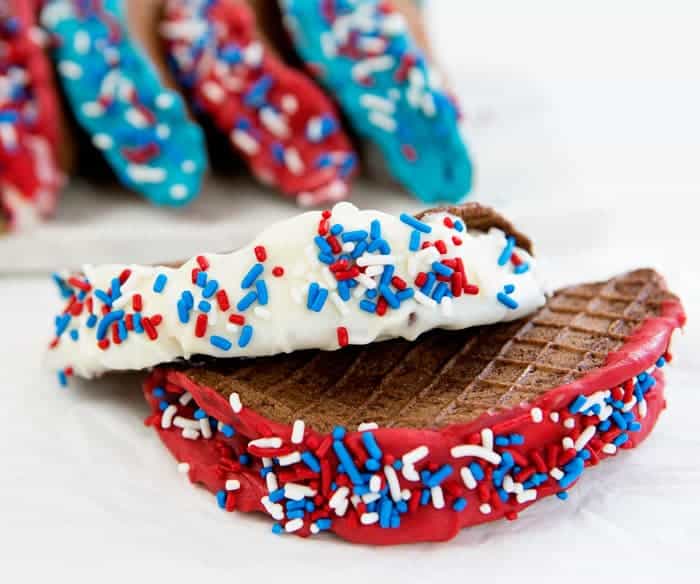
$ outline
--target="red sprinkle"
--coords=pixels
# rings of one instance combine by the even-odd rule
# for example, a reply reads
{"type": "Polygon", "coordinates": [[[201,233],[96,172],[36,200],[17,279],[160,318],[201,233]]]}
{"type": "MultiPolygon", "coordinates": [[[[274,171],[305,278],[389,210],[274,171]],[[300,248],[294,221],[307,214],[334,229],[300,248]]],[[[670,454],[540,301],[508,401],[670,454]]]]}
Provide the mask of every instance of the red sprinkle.
{"type": "Polygon", "coordinates": [[[427,274],[424,272],[420,272],[415,279],[414,282],[418,287],[422,287],[427,281],[427,274]]]}
{"type": "Polygon", "coordinates": [[[193,268],[191,274],[191,280],[193,284],[196,284],[198,274],[199,274],[201,270],[198,268],[193,268]]]}
{"type": "Polygon", "coordinates": [[[381,297],[377,302],[376,313],[379,316],[383,316],[387,313],[388,304],[385,298],[381,297]]]}
{"type": "Polygon", "coordinates": [[[206,271],[210,266],[210,264],[208,260],[205,256],[201,255],[200,255],[198,256],[197,256],[196,260],[199,266],[202,271],[206,271]]]}
{"type": "Polygon", "coordinates": [[[157,326],[160,325],[163,319],[162,315],[158,314],[157,314],[150,316],[150,321],[153,326],[157,326]]]}
{"type": "Polygon", "coordinates": [[[437,240],[434,245],[442,255],[447,253],[447,248],[445,242],[441,240],[437,240]]]}
{"type": "Polygon", "coordinates": [[[463,278],[461,272],[454,272],[451,279],[451,288],[452,294],[456,297],[461,297],[463,290],[463,278]]]}
{"type": "Polygon", "coordinates": [[[391,281],[392,285],[399,290],[403,290],[406,289],[407,285],[405,281],[401,278],[397,276],[394,276],[391,281]]]}
{"type": "Polygon", "coordinates": [[[284,275],[284,268],[280,266],[275,266],[272,271],[273,276],[278,277],[278,278],[284,275]]]}
{"type": "Polygon", "coordinates": [[[455,245],[458,246],[462,245],[462,241],[459,237],[455,236],[452,236],[452,240],[455,245]]]}
{"type": "Polygon", "coordinates": [[[133,309],[136,313],[141,311],[143,307],[142,296],[139,294],[135,294],[132,298],[132,305],[133,309]]]}
{"type": "Polygon", "coordinates": [[[142,318],[142,324],[144,329],[151,340],[155,340],[159,337],[157,331],[149,318],[142,318]]]}
{"type": "Polygon", "coordinates": [[[112,340],[116,345],[121,344],[121,340],[119,334],[119,329],[116,322],[112,327],[112,340]]]}
{"type": "Polygon", "coordinates": [[[206,314],[202,313],[198,315],[196,322],[195,331],[196,337],[201,338],[206,334],[206,331],[208,322],[208,318],[206,314]]]}
{"type": "Polygon", "coordinates": [[[244,325],[245,323],[245,318],[243,315],[235,314],[231,314],[229,317],[229,322],[230,322],[237,325],[244,325]]]}
{"type": "Polygon", "coordinates": [[[358,276],[360,272],[358,266],[353,266],[350,270],[342,272],[337,272],[334,274],[336,279],[339,281],[349,280],[354,278],[358,276]]]}
{"type": "Polygon", "coordinates": [[[97,343],[99,348],[102,350],[106,350],[109,346],[110,345],[110,341],[105,337],[97,343]]]}
{"type": "Polygon", "coordinates": [[[257,246],[254,248],[254,252],[256,257],[259,262],[264,262],[267,258],[267,254],[266,250],[264,246],[257,246]]]}
{"type": "Polygon", "coordinates": [[[76,277],[72,277],[68,279],[68,283],[72,286],[81,290],[81,291],[88,292],[92,289],[91,285],[87,282],[83,281],[76,277]]]}
{"type": "Polygon", "coordinates": [[[325,220],[326,219],[330,218],[332,213],[331,212],[330,210],[325,210],[322,212],[322,216],[325,220]]]}
{"type": "Polygon", "coordinates": [[[120,284],[124,284],[131,274],[131,270],[127,268],[122,271],[119,277],[120,284]]]}
{"type": "Polygon", "coordinates": [[[133,330],[133,315],[128,313],[125,317],[125,324],[126,328],[129,332],[133,330]]]}
{"type": "Polygon", "coordinates": [[[327,243],[329,244],[334,254],[338,254],[342,251],[342,247],[340,243],[336,237],[331,235],[326,238],[327,243]]]}
{"type": "Polygon", "coordinates": [[[443,220],[444,225],[449,228],[453,228],[454,227],[454,223],[452,219],[449,217],[445,217],[443,220]]]}
{"type": "Polygon", "coordinates": [[[470,295],[478,295],[479,293],[479,288],[478,286],[469,284],[469,285],[464,286],[464,290],[465,294],[470,295]]]}
{"type": "Polygon", "coordinates": [[[220,289],[216,294],[217,302],[219,307],[221,311],[226,312],[230,307],[230,302],[227,294],[224,289],[220,289]]]}
{"type": "Polygon", "coordinates": [[[348,346],[349,341],[347,328],[342,326],[337,328],[337,336],[339,345],[342,347],[348,346]]]}

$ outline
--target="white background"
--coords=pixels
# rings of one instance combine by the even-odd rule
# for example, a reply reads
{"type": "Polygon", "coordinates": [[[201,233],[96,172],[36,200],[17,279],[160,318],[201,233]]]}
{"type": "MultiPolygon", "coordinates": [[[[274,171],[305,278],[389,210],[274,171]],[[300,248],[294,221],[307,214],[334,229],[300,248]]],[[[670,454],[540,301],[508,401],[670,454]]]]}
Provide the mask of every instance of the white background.
{"type": "MultiPolygon", "coordinates": [[[[155,261],[186,257],[199,251],[232,248],[243,242],[269,218],[290,215],[296,210],[243,179],[212,182],[191,210],[176,214],[151,209],[130,194],[98,191],[76,183],[67,192],[56,221],[30,234],[0,240],[0,352],[3,367],[0,455],[0,581],[104,581],[145,581],[146,576],[178,581],[358,581],[436,582],[445,579],[471,581],[649,581],[696,582],[700,524],[699,366],[694,351],[699,347],[700,289],[698,216],[700,140],[700,10],[692,1],[554,0],[432,0],[429,16],[437,50],[465,107],[468,133],[479,171],[475,199],[496,205],[530,233],[553,286],[606,277],[640,265],[658,268],[684,300],[691,322],[676,348],[677,366],[667,369],[669,406],[650,439],[637,450],[587,472],[566,503],[551,499],[537,504],[514,523],[504,522],[464,531],[452,543],[384,549],[351,546],[328,537],[308,541],[271,535],[266,518],[221,513],[210,494],[188,485],[153,432],[140,423],[148,412],[139,390],[140,375],[121,376],[60,390],[39,364],[58,302],[46,275],[51,268],[97,261],[155,261]]],[[[419,207],[394,187],[360,183],[354,200],[360,205],[394,210],[419,207]]]]}

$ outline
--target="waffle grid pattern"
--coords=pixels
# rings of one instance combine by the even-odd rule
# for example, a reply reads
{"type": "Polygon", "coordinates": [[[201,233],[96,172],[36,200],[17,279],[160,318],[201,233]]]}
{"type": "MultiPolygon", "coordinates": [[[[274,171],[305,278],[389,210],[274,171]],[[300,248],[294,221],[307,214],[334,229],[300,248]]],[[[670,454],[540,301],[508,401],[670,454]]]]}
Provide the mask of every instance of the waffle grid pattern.
{"type": "Polygon", "coordinates": [[[530,318],[513,323],[456,332],[436,331],[425,335],[415,342],[393,341],[362,347],[352,347],[332,353],[311,351],[250,361],[230,361],[215,368],[189,369],[186,373],[196,382],[211,387],[226,397],[235,390],[244,404],[273,421],[290,424],[297,418],[324,433],[337,425],[353,427],[362,422],[375,422],[383,427],[429,428],[468,422],[485,412],[512,408],[603,365],[608,354],[621,346],[626,338],[645,318],[659,314],[662,302],[670,297],[660,277],[651,271],[642,270],[614,278],[606,283],[576,286],[557,292],[544,308],[530,318]]]}

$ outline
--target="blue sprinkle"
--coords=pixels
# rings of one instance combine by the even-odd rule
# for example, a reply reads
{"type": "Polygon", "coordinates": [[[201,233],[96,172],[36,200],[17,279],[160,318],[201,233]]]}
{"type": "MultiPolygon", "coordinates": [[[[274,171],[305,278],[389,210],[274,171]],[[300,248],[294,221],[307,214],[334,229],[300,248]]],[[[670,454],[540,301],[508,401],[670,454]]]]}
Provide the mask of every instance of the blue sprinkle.
{"type": "Polygon", "coordinates": [[[429,502],[431,497],[431,493],[429,489],[423,489],[421,493],[420,500],[420,505],[423,506],[427,505],[429,502]]]}
{"type": "MultiPolygon", "coordinates": [[[[128,336],[128,333],[125,322],[121,320],[117,323],[119,339],[122,341],[126,340],[128,336]]],[[[75,331],[76,333],[76,339],[74,340],[77,340],[77,331],[75,331]]]]}
{"type": "Polygon", "coordinates": [[[389,306],[393,309],[398,309],[400,306],[400,302],[395,294],[390,290],[388,286],[381,286],[380,292],[387,302],[389,306]]]}
{"type": "Polygon", "coordinates": [[[420,289],[422,293],[427,295],[431,295],[431,292],[436,280],[436,275],[432,272],[427,273],[427,279],[423,286],[420,289]]]}
{"type": "Polygon", "coordinates": [[[393,466],[395,470],[400,471],[403,467],[403,463],[400,459],[396,459],[392,465],[393,466]]]}
{"type": "Polygon", "coordinates": [[[400,214],[400,220],[404,223],[417,230],[420,232],[428,234],[432,232],[432,228],[428,225],[417,219],[416,218],[405,213],[400,214]]]}
{"type": "Polygon", "coordinates": [[[321,518],[316,521],[316,524],[319,529],[319,530],[324,531],[330,529],[332,523],[331,519],[327,518],[321,518]]]}
{"type": "Polygon", "coordinates": [[[289,511],[292,511],[305,508],[305,503],[304,499],[299,501],[287,501],[285,504],[285,509],[289,511]]]}
{"type": "Polygon", "coordinates": [[[375,313],[376,309],[376,304],[368,300],[363,300],[359,303],[359,307],[364,311],[370,313],[375,313]]]}
{"type": "Polygon", "coordinates": [[[586,397],[580,394],[569,407],[569,412],[572,414],[577,414],[581,409],[586,402],[586,397]]]}
{"type": "Polygon", "coordinates": [[[320,288],[315,298],[312,307],[311,305],[311,310],[315,312],[320,312],[323,308],[327,299],[329,294],[328,290],[324,288],[320,288]]]}
{"type": "Polygon", "coordinates": [[[391,525],[390,525],[392,529],[398,529],[400,526],[400,518],[397,513],[393,513],[391,519],[391,525]]]}
{"type": "Polygon", "coordinates": [[[591,454],[590,450],[586,449],[583,449],[578,455],[582,460],[586,461],[590,459],[591,458],[591,454]]]}
{"type": "Polygon", "coordinates": [[[410,237],[409,246],[409,250],[414,252],[419,250],[421,243],[421,233],[417,230],[413,230],[410,237]]]}
{"type": "Polygon", "coordinates": [[[244,311],[248,309],[257,299],[257,295],[255,291],[250,291],[238,302],[237,307],[237,311],[244,311]]]}
{"type": "Polygon", "coordinates": [[[362,433],[362,441],[369,455],[373,458],[378,460],[382,458],[382,452],[377,443],[372,432],[367,431],[362,433]]]}
{"type": "Polygon", "coordinates": [[[113,301],[121,297],[121,284],[120,279],[117,277],[111,280],[111,286],[110,284],[112,295],[112,299],[113,301]]]}
{"type": "Polygon", "coordinates": [[[227,425],[222,425],[220,432],[223,433],[225,437],[230,438],[234,436],[235,435],[235,431],[231,426],[227,425]]]}
{"type": "Polygon", "coordinates": [[[264,75],[251,87],[244,97],[245,104],[249,107],[258,108],[265,104],[266,96],[273,84],[273,78],[269,75],[264,75]]]}
{"type": "Polygon", "coordinates": [[[238,347],[242,348],[246,347],[250,342],[252,338],[253,334],[253,327],[250,325],[246,325],[241,329],[241,333],[238,342],[238,347]]]}
{"type": "Polygon", "coordinates": [[[338,426],[333,429],[332,436],[334,440],[341,440],[345,437],[346,433],[346,430],[342,427],[338,426]]]}
{"type": "Polygon", "coordinates": [[[57,376],[59,384],[63,387],[67,387],[68,385],[68,379],[66,374],[64,370],[61,370],[57,372],[57,376]]]}
{"type": "Polygon", "coordinates": [[[521,275],[526,273],[530,270],[530,266],[529,263],[522,263],[514,268],[514,273],[517,275],[521,275]]]}
{"type": "Polygon", "coordinates": [[[388,265],[384,267],[380,281],[380,286],[389,286],[394,275],[395,269],[394,265],[388,265]]]}
{"type": "Polygon", "coordinates": [[[343,242],[356,242],[363,241],[367,239],[368,235],[367,231],[361,230],[354,230],[356,231],[351,231],[343,233],[341,237],[343,242]]]}
{"type": "Polygon", "coordinates": [[[425,487],[432,488],[439,485],[448,477],[453,473],[453,468],[449,464],[445,464],[433,474],[426,483],[425,487]]]}
{"type": "Polygon", "coordinates": [[[121,320],[124,316],[124,310],[118,310],[106,314],[99,323],[96,335],[97,341],[104,339],[107,333],[109,327],[113,322],[121,320]]]}
{"type": "Polygon", "coordinates": [[[314,242],[315,242],[321,252],[325,254],[333,254],[332,249],[328,242],[321,236],[319,235],[314,238],[314,242]]]}
{"type": "Polygon", "coordinates": [[[274,504],[275,503],[282,501],[285,497],[283,488],[278,488],[270,493],[269,496],[270,502],[271,500],[274,504]]]}
{"type": "Polygon", "coordinates": [[[508,284],[504,286],[504,292],[509,295],[513,294],[514,293],[516,288],[515,287],[513,284],[508,284]]]}
{"type": "Polygon", "coordinates": [[[371,221],[370,228],[370,239],[375,240],[381,238],[381,224],[379,220],[375,219],[371,221]]]}
{"type": "Polygon", "coordinates": [[[274,523],[272,527],[272,532],[277,535],[283,535],[285,531],[284,530],[284,529],[280,523],[274,523]]]}
{"type": "Polygon", "coordinates": [[[301,454],[302,461],[313,471],[317,473],[321,471],[321,468],[318,459],[310,451],[306,451],[301,454]]]}
{"type": "Polygon", "coordinates": [[[156,278],[153,285],[153,291],[157,293],[161,293],[166,285],[168,279],[166,275],[161,273],[156,278]]]}
{"type": "Polygon", "coordinates": [[[71,320],[71,314],[65,314],[56,318],[55,325],[56,325],[56,329],[55,333],[57,337],[62,335],[65,331],[69,324],[71,320]]]}
{"type": "Polygon", "coordinates": [[[187,324],[189,321],[189,312],[187,307],[183,300],[179,300],[177,304],[178,316],[179,319],[182,324],[187,324]]]}
{"type": "Polygon", "coordinates": [[[441,262],[436,261],[432,263],[432,270],[439,275],[441,275],[448,278],[452,276],[455,271],[451,268],[441,263],[441,262]]]}
{"type": "Polygon", "coordinates": [[[432,298],[439,304],[445,296],[448,295],[449,289],[448,285],[444,282],[439,282],[435,289],[434,294],[433,292],[432,298]]]}
{"type": "Polygon", "coordinates": [[[656,363],[656,367],[661,368],[663,368],[666,364],[666,360],[663,356],[659,358],[656,363]]]}
{"type": "Polygon", "coordinates": [[[306,503],[305,508],[307,512],[312,513],[316,508],[315,504],[312,501],[308,500],[310,501],[306,501],[306,503]]]}
{"type": "Polygon", "coordinates": [[[201,300],[198,305],[198,310],[205,313],[209,313],[212,307],[211,303],[205,300],[201,300]]]}
{"type": "Polygon", "coordinates": [[[338,281],[338,293],[341,299],[346,302],[350,300],[350,290],[347,281],[338,281]]]}
{"type": "Polygon", "coordinates": [[[331,235],[337,236],[338,235],[343,232],[343,226],[340,224],[335,224],[331,227],[330,231],[331,235]]]}
{"type": "Polygon", "coordinates": [[[258,301],[260,305],[264,306],[268,304],[268,290],[265,281],[261,279],[256,282],[256,289],[257,293],[258,301]]]}
{"type": "Polygon", "coordinates": [[[568,472],[560,479],[558,483],[561,488],[564,489],[568,488],[582,473],[584,468],[584,461],[577,457],[573,459],[570,463],[565,466],[565,468],[568,472]]]}
{"type": "Polygon", "coordinates": [[[401,500],[397,502],[396,501],[395,506],[397,511],[402,514],[407,512],[408,510],[408,506],[406,502],[407,501],[401,500]]]}
{"type": "Polygon", "coordinates": [[[461,220],[458,220],[454,221],[454,227],[457,231],[461,232],[464,231],[464,225],[461,220]]]}
{"type": "Polygon", "coordinates": [[[621,414],[619,411],[614,411],[611,417],[618,427],[622,430],[626,430],[627,428],[627,423],[625,419],[621,414]]]}
{"type": "Polygon", "coordinates": [[[560,500],[564,501],[568,499],[568,492],[564,491],[559,491],[561,492],[556,493],[556,495],[560,500]]]}
{"type": "Polygon", "coordinates": [[[510,441],[512,445],[523,445],[525,441],[525,440],[524,436],[520,434],[511,434],[510,437],[510,441]]]}
{"type": "Polygon", "coordinates": [[[205,298],[211,298],[215,294],[218,289],[219,285],[215,279],[210,279],[207,283],[202,292],[202,296],[205,298]]]}
{"type": "Polygon", "coordinates": [[[354,485],[361,485],[363,482],[362,478],[347,450],[344,444],[340,440],[335,440],[333,444],[333,448],[339,460],[343,466],[345,471],[354,485]]]}
{"type": "Polygon", "coordinates": [[[628,424],[628,428],[627,429],[632,432],[639,432],[641,429],[641,425],[639,422],[635,421],[628,424]]]}
{"type": "Polygon", "coordinates": [[[215,347],[225,351],[229,351],[233,344],[227,339],[223,337],[217,335],[213,335],[210,339],[210,343],[215,347]]]}
{"type": "Polygon", "coordinates": [[[369,245],[367,249],[368,252],[372,253],[379,250],[382,254],[386,255],[391,253],[391,249],[387,241],[381,238],[373,241],[369,245]]]}
{"type": "Polygon", "coordinates": [[[309,286],[308,290],[307,299],[307,309],[311,310],[314,305],[317,296],[320,290],[319,284],[313,281],[309,286]]]}
{"type": "Polygon", "coordinates": [[[192,293],[188,290],[184,291],[183,291],[181,298],[186,308],[191,309],[194,305],[194,297],[192,293]]]}
{"type": "Polygon", "coordinates": [[[379,461],[372,458],[369,458],[365,463],[365,467],[368,471],[373,472],[374,472],[378,471],[381,467],[381,465],[379,461]]]}
{"type": "Polygon", "coordinates": [[[134,313],[133,318],[133,324],[134,332],[141,334],[145,331],[142,325],[142,318],[140,313],[134,313]]]}
{"type": "Polygon", "coordinates": [[[387,498],[387,499],[382,500],[380,507],[379,516],[379,521],[380,527],[385,528],[389,528],[391,524],[391,515],[393,508],[391,500],[387,498]]]}
{"type": "Polygon", "coordinates": [[[260,263],[255,263],[250,269],[246,275],[241,282],[241,288],[244,289],[250,288],[256,280],[264,270],[264,266],[260,263]]]}
{"type": "Polygon", "coordinates": [[[364,254],[368,247],[367,241],[361,241],[356,244],[351,256],[352,259],[357,259],[363,254],[364,254]]]}
{"type": "Polygon", "coordinates": [[[203,271],[201,271],[197,273],[196,280],[196,285],[200,287],[200,288],[204,288],[206,286],[208,279],[207,273],[203,271]]]}
{"type": "Polygon", "coordinates": [[[112,305],[112,298],[103,291],[98,289],[94,289],[94,294],[101,302],[107,306],[111,307],[112,305]]]}
{"type": "Polygon", "coordinates": [[[199,408],[194,412],[194,417],[196,420],[200,420],[206,417],[206,413],[203,409],[199,408]]]}
{"type": "Polygon", "coordinates": [[[153,397],[161,398],[165,397],[165,390],[160,387],[156,387],[152,392],[153,397]]]}
{"type": "Polygon", "coordinates": [[[226,501],[226,497],[227,495],[225,490],[219,490],[216,494],[217,503],[220,508],[225,509],[226,501]]]}
{"type": "Polygon", "coordinates": [[[498,260],[498,265],[503,266],[510,260],[514,250],[515,244],[515,239],[513,236],[509,236],[506,241],[506,245],[503,250],[498,260]]]}
{"type": "Polygon", "coordinates": [[[167,401],[163,400],[162,399],[159,403],[159,409],[162,411],[166,410],[169,406],[170,405],[167,401]]]}
{"type": "Polygon", "coordinates": [[[250,456],[247,454],[241,454],[239,457],[239,463],[243,465],[248,465],[250,461],[250,456]]]}
{"type": "Polygon", "coordinates": [[[328,265],[334,263],[334,256],[329,253],[322,253],[318,255],[319,262],[320,261],[328,265]]]}
{"type": "Polygon", "coordinates": [[[86,322],[86,326],[89,328],[94,328],[97,323],[97,316],[94,314],[90,314],[86,322]]]}
{"type": "Polygon", "coordinates": [[[452,507],[454,511],[460,512],[466,508],[467,506],[467,500],[461,497],[455,500],[452,507]]]}
{"type": "Polygon", "coordinates": [[[376,289],[370,289],[365,292],[365,297],[368,299],[373,300],[377,298],[378,294],[376,289]]]}
{"type": "Polygon", "coordinates": [[[299,510],[298,510],[287,512],[287,518],[291,520],[292,519],[303,518],[305,514],[305,510],[301,509],[299,510]]]}
{"type": "Polygon", "coordinates": [[[494,444],[501,447],[508,446],[510,445],[510,441],[508,437],[504,436],[496,436],[494,439],[494,444]]]}
{"type": "Polygon", "coordinates": [[[618,447],[619,447],[628,441],[629,437],[629,436],[626,432],[621,434],[618,437],[613,440],[613,444],[618,447]]]}
{"type": "Polygon", "coordinates": [[[477,462],[473,462],[469,464],[469,468],[476,481],[480,481],[484,479],[485,475],[481,466],[477,462]]]}
{"type": "Polygon", "coordinates": [[[407,288],[403,290],[396,293],[396,297],[398,298],[399,302],[402,302],[413,297],[415,293],[414,289],[412,288],[407,288]]]}

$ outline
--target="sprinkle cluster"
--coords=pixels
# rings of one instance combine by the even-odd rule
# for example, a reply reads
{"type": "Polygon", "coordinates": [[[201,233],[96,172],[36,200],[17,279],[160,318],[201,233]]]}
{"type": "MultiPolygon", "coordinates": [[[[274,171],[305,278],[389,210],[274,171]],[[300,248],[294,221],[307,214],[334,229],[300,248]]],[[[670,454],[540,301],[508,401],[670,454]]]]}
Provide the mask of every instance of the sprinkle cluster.
{"type": "Polygon", "coordinates": [[[245,3],[228,0],[170,0],[166,4],[165,23],[161,29],[180,83],[191,92],[199,109],[211,117],[219,128],[228,134],[234,147],[246,157],[257,176],[265,183],[278,185],[284,192],[294,195],[303,194],[303,202],[313,204],[344,197],[346,188],[343,182],[331,182],[336,176],[344,182],[356,169],[356,157],[340,131],[340,125],[329,101],[307,80],[293,73],[265,51],[263,45],[254,35],[253,16],[245,3]],[[319,183],[325,184],[323,189],[316,188],[319,183]]]}
{"type": "Polygon", "coordinates": [[[177,94],[163,87],[149,64],[131,41],[124,24],[121,3],[110,0],[87,2],[76,0],[48,0],[42,11],[42,23],[55,38],[54,56],[59,75],[80,122],[87,128],[94,144],[105,156],[123,182],[158,203],[174,205],[185,203],[197,194],[202,173],[206,164],[202,134],[198,127],[188,120],[182,101],[177,94]]]}
{"type": "Polygon", "coordinates": [[[38,215],[46,215],[53,210],[57,193],[61,180],[60,174],[56,167],[55,154],[50,140],[55,139],[55,120],[51,119],[52,112],[47,110],[46,95],[43,100],[40,91],[48,93],[50,89],[35,86],[36,81],[46,78],[41,45],[44,39],[40,30],[22,21],[17,11],[5,2],[0,2],[0,208],[13,227],[38,215]],[[2,187],[11,185],[16,191],[20,198],[16,199],[2,187]]]}
{"type": "MultiPolygon", "coordinates": [[[[229,511],[236,509],[236,491],[241,489],[241,474],[256,473],[264,480],[268,493],[260,500],[261,506],[277,521],[272,528],[275,533],[317,533],[331,528],[334,520],[344,518],[358,527],[374,525],[384,529],[400,529],[404,516],[426,507],[460,513],[472,505],[477,505],[479,513],[515,519],[522,506],[554,491],[560,499],[566,499],[568,490],[588,466],[597,464],[602,457],[613,455],[629,441],[631,434],[641,431],[647,412],[646,394],[657,384],[653,372],[671,360],[668,353],[658,359],[655,366],[613,389],[578,396],[562,411],[545,411],[539,407],[530,408],[531,427],[546,423],[560,430],[561,439],[528,445],[528,429],[505,431],[497,425],[463,437],[465,441],[450,448],[451,462],[435,464],[428,445],[420,445],[396,457],[383,449],[375,424],[362,424],[354,434],[338,427],[330,435],[322,436],[307,430],[302,420],[295,421],[288,435],[270,435],[249,441],[245,452],[238,455],[232,441],[234,429],[211,418],[192,401],[192,395],[171,384],[152,390],[162,412],[149,420],[164,429],[178,427],[186,439],[215,438],[222,440],[221,457],[217,467],[221,485],[216,494],[218,505],[229,511]]],[[[245,412],[239,396],[232,392],[229,401],[235,417],[245,412]]],[[[197,460],[184,464],[184,470],[192,470],[197,460]]]]}

